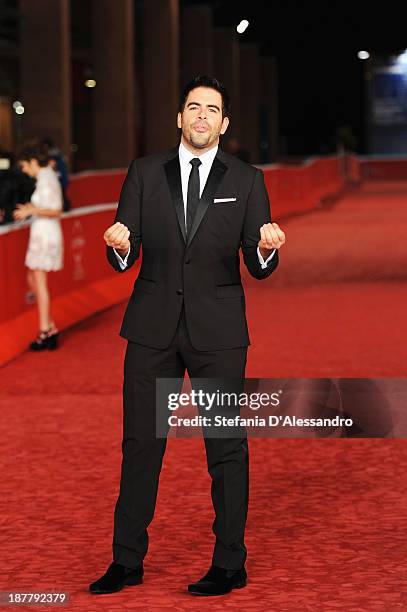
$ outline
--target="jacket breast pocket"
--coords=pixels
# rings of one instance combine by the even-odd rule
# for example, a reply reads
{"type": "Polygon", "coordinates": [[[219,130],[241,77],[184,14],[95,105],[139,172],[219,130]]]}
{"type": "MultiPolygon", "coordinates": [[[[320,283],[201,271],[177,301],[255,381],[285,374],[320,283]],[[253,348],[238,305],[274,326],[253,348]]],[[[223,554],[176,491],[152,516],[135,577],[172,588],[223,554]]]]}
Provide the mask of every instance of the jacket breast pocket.
{"type": "Polygon", "coordinates": [[[154,294],[156,292],[156,288],[157,286],[156,282],[151,280],[140,277],[139,276],[136,280],[134,287],[134,291],[140,291],[144,293],[154,294]]]}
{"type": "Polygon", "coordinates": [[[237,205],[238,203],[238,198],[235,196],[232,196],[228,197],[218,197],[213,199],[213,204],[218,206],[222,204],[237,205]]]}
{"type": "Polygon", "coordinates": [[[219,299],[240,297],[244,295],[243,288],[241,284],[232,284],[230,285],[220,285],[216,286],[216,297],[219,299]]]}

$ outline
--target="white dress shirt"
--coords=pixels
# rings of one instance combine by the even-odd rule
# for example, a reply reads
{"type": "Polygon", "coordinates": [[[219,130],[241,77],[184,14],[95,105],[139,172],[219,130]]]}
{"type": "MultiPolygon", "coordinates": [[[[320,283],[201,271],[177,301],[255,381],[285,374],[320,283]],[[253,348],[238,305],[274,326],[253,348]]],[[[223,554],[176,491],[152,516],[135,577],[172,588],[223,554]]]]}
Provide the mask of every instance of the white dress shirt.
{"type": "MultiPolygon", "coordinates": [[[[217,145],[201,155],[192,154],[180,141],[179,150],[179,155],[181,176],[182,190],[184,206],[185,223],[186,221],[187,199],[188,184],[190,172],[192,168],[190,160],[198,156],[202,164],[199,167],[200,189],[200,198],[207,180],[215,157],[218,149],[217,145]]],[[[262,268],[265,269],[275,253],[275,248],[265,262],[260,252],[259,248],[257,248],[259,262],[262,268]]],[[[130,253],[130,248],[124,259],[119,255],[115,249],[113,249],[122,270],[126,269],[128,257],[130,253]]]]}

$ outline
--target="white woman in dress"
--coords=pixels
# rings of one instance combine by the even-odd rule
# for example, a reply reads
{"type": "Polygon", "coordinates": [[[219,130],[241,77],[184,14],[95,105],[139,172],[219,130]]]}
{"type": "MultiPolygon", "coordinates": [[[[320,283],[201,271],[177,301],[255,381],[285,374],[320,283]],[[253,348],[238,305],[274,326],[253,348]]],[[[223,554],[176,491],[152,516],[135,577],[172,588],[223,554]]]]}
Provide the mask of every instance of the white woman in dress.
{"type": "Polygon", "coordinates": [[[18,204],[13,216],[17,220],[21,220],[31,217],[30,236],[24,264],[28,267],[27,281],[30,287],[36,296],[39,318],[39,330],[36,338],[30,345],[31,350],[37,351],[57,348],[58,342],[58,330],[52,317],[47,278],[48,272],[61,270],[63,266],[63,234],[59,218],[63,209],[63,197],[57,174],[48,164],[49,160],[46,147],[40,144],[25,146],[18,156],[18,160],[22,171],[36,180],[36,186],[29,203],[18,204]]]}

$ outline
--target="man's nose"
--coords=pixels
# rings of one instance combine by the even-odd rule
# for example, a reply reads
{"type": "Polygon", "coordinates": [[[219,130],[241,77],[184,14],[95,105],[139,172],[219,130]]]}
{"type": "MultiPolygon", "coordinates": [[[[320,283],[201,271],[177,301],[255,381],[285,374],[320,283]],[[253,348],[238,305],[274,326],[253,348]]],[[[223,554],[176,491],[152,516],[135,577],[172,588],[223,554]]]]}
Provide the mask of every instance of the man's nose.
{"type": "Polygon", "coordinates": [[[203,118],[202,119],[206,118],[207,114],[206,109],[201,108],[199,114],[199,118],[203,118]]]}

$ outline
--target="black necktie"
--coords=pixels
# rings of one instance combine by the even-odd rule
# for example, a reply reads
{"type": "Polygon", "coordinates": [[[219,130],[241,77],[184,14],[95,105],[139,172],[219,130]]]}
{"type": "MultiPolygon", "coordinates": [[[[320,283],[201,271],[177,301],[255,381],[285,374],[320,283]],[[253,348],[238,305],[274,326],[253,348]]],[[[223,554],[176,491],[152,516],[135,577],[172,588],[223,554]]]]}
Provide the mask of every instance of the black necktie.
{"type": "Polygon", "coordinates": [[[187,234],[189,234],[191,230],[193,222],[199,202],[200,187],[199,172],[199,167],[202,163],[199,158],[194,158],[189,161],[192,166],[189,177],[188,185],[187,198],[187,212],[186,216],[187,220],[187,234]]]}

